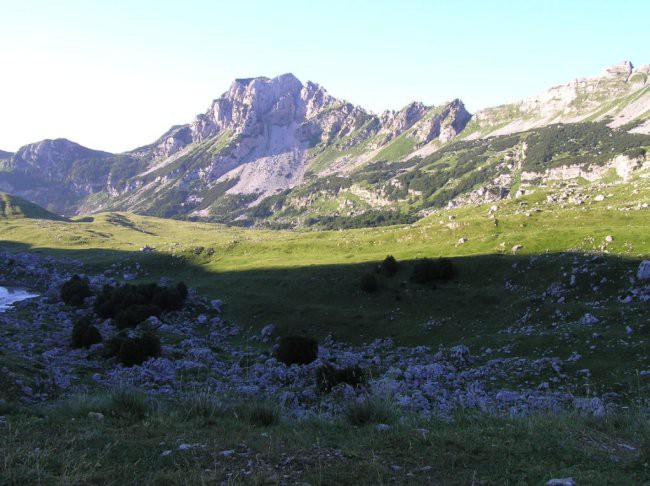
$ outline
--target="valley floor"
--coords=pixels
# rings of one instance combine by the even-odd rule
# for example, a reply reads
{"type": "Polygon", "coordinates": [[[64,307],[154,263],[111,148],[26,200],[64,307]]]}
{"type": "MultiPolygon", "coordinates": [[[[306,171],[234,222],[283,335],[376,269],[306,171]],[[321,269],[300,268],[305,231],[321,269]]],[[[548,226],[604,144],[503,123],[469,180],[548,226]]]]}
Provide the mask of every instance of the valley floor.
{"type": "MultiPolygon", "coordinates": [[[[647,181],[641,181],[636,199],[613,185],[607,202],[565,207],[547,203],[543,193],[501,203],[496,211],[485,206],[442,211],[414,225],[334,232],[272,232],[149,218],[123,213],[102,214],[72,222],[22,219],[0,220],[0,279],[27,285],[43,294],[0,315],[2,481],[11,484],[42,483],[240,483],[381,484],[385,482],[447,484],[537,483],[556,477],[572,477],[582,484],[643,484],[648,479],[650,358],[648,351],[650,284],[636,277],[640,261],[650,255],[647,181]],[[74,273],[88,274],[96,290],[106,283],[182,280],[193,290],[186,310],[164,315],[156,325],[163,344],[163,356],[130,369],[102,357],[98,349],[70,350],[69,338],[75,318],[84,313],[60,303],[59,286],[74,273]],[[322,360],[312,365],[287,367],[271,357],[275,337],[302,333],[319,339],[322,360]],[[360,365],[371,374],[365,389],[340,386],[325,394],[316,392],[315,368],[328,360],[340,366],[360,365]],[[450,256],[458,274],[452,281],[423,285],[410,279],[418,258],[450,256]],[[377,265],[389,253],[400,262],[397,275],[390,277],[377,271],[377,265]],[[359,284],[368,273],[378,281],[378,291],[366,294],[359,284]],[[221,299],[224,307],[211,305],[210,299],[221,299]],[[273,323],[271,336],[260,332],[273,323]]],[[[113,331],[111,322],[96,323],[105,337],[113,331]]]]}

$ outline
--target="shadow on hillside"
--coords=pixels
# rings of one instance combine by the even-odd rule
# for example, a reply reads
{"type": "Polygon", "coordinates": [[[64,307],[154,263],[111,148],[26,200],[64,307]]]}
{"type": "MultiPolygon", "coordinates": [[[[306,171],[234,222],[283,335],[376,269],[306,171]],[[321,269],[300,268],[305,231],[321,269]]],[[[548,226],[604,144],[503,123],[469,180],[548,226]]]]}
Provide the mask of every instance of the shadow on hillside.
{"type": "Polygon", "coordinates": [[[216,263],[211,265],[214,271],[206,269],[210,257],[187,254],[182,258],[165,254],[96,249],[71,250],[43,248],[32,250],[29,245],[0,241],[0,250],[45,254],[60,258],[79,259],[86,264],[89,273],[103,273],[110,269],[111,275],[120,278],[126,273],[133,273],[137,262],[144,271],[139,280],[156,280],[163,276],[185,283],[212,298],[220,298],[225,302],[224,317],[255,333],[267,323],[274,323],[280,333],[302,333],[321,338],[331,333],[338,339],[354,343],[367,342],[377,338],[391,337],[404,344],[446,344],[462,341],[481,342],[483,333],[495,333],[533,311],[540,322],[549,319],[559,310],[575,318],[590,309],[585,302],[593,300],[593,286],[598,285],[602,296],[614,296],[629,285],[628,271],[636,268],[636,262],[613,256],[594,256],[571,253],[546,254],[534,257],[514,255],[483,255],[452,258],[458,276],[451,281],[425,285],[413,283],[409,278],[415,261],[402,261],[397,275],[389,278],[378,270],[379,262],[220,272],[216,263]],[[558,305],[557,298],[545,299],[541,295],[556,283],[567,295],[566,301],[558,305]],[[361,279],[366,273],[375,276],[379,288],[374,294],[361,291],[361,279]],[[580,272],[574,286],[570,286],[568,274],[573,266],[594,268],[596,275],[580,272]],[[608,283],[600,283],[604,277],[608,283]]]}

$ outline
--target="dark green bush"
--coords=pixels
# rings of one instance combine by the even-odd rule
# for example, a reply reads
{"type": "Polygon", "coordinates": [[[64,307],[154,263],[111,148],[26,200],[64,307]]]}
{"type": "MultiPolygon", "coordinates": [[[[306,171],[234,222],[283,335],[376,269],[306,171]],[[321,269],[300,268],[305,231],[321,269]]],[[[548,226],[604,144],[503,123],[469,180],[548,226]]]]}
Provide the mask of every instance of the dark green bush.
{"type": "Polygon", "coordinates": [[[309,364],[317,359],[318,351],[318,345],[316,340],[310,337],[298,336],[287,336],[281,338],[276,353],[277,360],[287,365],[296,364],[309,364]]]}
{"type": "Polygon", "coordinates": [[[64,303],[76,307],[80,307],[83,305],[85,298],[91,296],[92,292],[89,286],[89,283],[87,279],[83,279],[77,275],[74,275],[62,285],[60,296],[64,303]]]}
{"type": "Polygon", "coordinates": [[[120,362],[127,366],[139,365],[151,357],[158,357],[161,353],[161,347],[159,338],[155,335],[151,333],[145,333],[136,337],[129,337],[125,332],[120,332],[113,337],[109,342],[107,346],[107,352],[108,356],[116,356],[120,362]]]}
{"type": "Polygon", "coordinates": [[[399,265],[396,259],[392,255],[388,255],[383,261],[381,265],[381,269],[384,274],[389,277],[393,276],[397,273],[399,269],[399,265]]]}
{"type": "Polygon", "coordinates": [[[129,314],[133,317],[121,316],[120,321],[125,322],[124,327],[131,327],[152,315],[159,316],[160,312],[180,310],[183,306],[188,294],[187,287],[181,282],[174,288],[162,287],[153,283],[147,284],[132,285],[128,284],[118,287],[105,286],[95,301],[95,311],[101,318],[114,318],[120,313],[130,308],[129,314]],[[143,315],[146,310],[149,314],[133,324],[134,319],[143,315]]]}
{"type": "Polygon", "coordinates": [[[152,316],[161,316],[161,310],[157,305],[149,304],[134,304],[117,312],[114,318],[115,325],[119,329],[132,328],[152,316]]]}
{"type": "Polygon", "coordinates": [[[184,282],[180,281],[177,285],[176,289],[179,293],[184,301],[188,296],[188,289],[184,282]]]}
{"type": "Polygon", "coordinates": [[[94,344],[102,342],[102,338],[101,334],[97,328],[91,324],[90,318],[86,317],[82,317],[75,322],[72,333],[72,347],[77,349],[80,348],[88,348],[94,344]]]}
{"type": "Polygon", "coordinates": [[[161,309],[167,311],[179,310],[182,309],[185,300],[177,289],[162,289],[153,296],[152,303],[161,309]]]}
{"type": "Polygon", "coordinates": [[[440,280],[451,280],[455,275],[455,269],[452,261],[447,258],[440,258],[436,260],[426,258],[417,262],[413,268],[410,279],[415,283],[424,284],[440,280]]]}
{"type": "Polygon", "coordinates": [[[363,292],[370,293],[375,293],[378,289],[378,284],[377,280],[375,276],[371,274],[364,274],[361,279],[360,283],[360,287],[363,292]]]}
{"type": "Polygon", "coordinates": [[[324,392],[328,392],[338,384],[345,383],[354,387],[358,387],[365,382],[365,375],[362,369],[358,366],[350,366],[343,368],[338,368],[331,364],[326,364],[316,369],[316,382],[319,389],[324,392]]]}
{"type": "Polygon", "coordinates": [[[145,332],[139,339],[139,343],[142,349],[144,354],[149,357],[157,357],[161,355],[161,344],[159,338],[154,334],[150,332],[145,332]]]}

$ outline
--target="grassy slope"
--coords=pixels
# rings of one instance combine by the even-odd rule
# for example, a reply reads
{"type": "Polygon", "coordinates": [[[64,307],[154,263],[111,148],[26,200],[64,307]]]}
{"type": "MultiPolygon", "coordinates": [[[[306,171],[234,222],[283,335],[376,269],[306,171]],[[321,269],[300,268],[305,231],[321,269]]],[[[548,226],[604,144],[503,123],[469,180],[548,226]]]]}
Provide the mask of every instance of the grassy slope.
{"type": "MultiPolygon", "coordinates": [[[[253,414],[224,409],[196,406],[196,401],[180,404],[151,403],[119,393],[109,397],[85,397],[39,409],[3,411],[9,418],[3,426],[8,433],[0,434],[0,483],[5,484],[428,484],[543,484],[551,478],[573,477],[579,484],[643,484],[647,480],[650,440],[648,422],[633,414],[604,420],[562,416],[544,416],[514,419],[479,416],[460,416],[452,423],[408,417],[384,419],[392,426],[387,432],[376,432],[373,422],[355,427],[343,419],[333,422],[317,419],[302,421],[279,421],[268,413],[253,414]],[[100,420],[87,416],[89,412],[101,412],[107,418],[100,420]],[[178,450],[181,444],[197,445],[189,450],[178,450]]],[[[249,410],[266,410],[269,406],[249,405],[249,410]]]]}
{"type": "Polygon", "coordinates": [[[643,325],[643,302],[622,306],[616,299],[628,285],[628,272],[635,270],[639,258],[650,256],[647,210],[631,211],[618,210],[647,200],[649,180],[641,180],[634,195],[628,185],[613,186],[605,190],[613,195],[605,201],[561,209],[558,205],[546,205],[543,191],[521,199],[501,202],[497,225],[487,217],[487,206],[442,211],[414,225],[329,232],[291,232],[251,230],[207,224],[173,221],[125,214],[118,218],[113,214],[97,215],[93,222],[68,223],[19,220],[0,222],[0,246],[19,250],[30,249],[83,259],[95,271],[102,271],[118,260],[127,267],[140,261],[152,280],[164,276],[185,280],[190,286],[226,302],[226,317],[252,332],[273,321],[282,333],[301,332],[321,338],[331,333],[341,340],[358,343],[389,336],[404,344],[450,345],[463,342],[474,352],[511,346],[514,354],[539,357],[550,354],[565,359],[575,350],[585,357],[575,366],[591,368],[596,386],[616,384],[618,391],[629,392],[635,385],[635,371],[648,366],[637,335],[625,336],[625,324],[643,325]],[[412,258],[455,256],[460,277],[435,289],[408,282],[412,258]],[[565,304],[538,299],[552,282],[569,283],[565,273],[574,266],[595,265],[580,253],[600,250],[606,235],[613,235],[604,264],[595,277],[579,276],[578,285],[571,289],[565,304]],[[568,342],[564,333],[554,329],[558,311],[570,322],[589,311],[601,318],[604,338],[595,351],[589,349],[591,328],[577,326],[568,342]],[[362,274],[372,271],[388,253],[405,262],[399,274],[391,279],[379,276],[380,292],[368,296],[358,289],[362,274]],[[535,335],[501,332],[528,312],[532,312],[535,335]],[[146,244],[158,249],[150,255],[136,251],[146,244]],[[515,257],[509,250],[516,244],[524,247],[515,257]],[[506,280],[520,290],[514,292],[505,289],[506,280]],[[432,320],[440,324],[430,330],[424,325],[432,320]],[[591,295],[593,285],[601,286],[598,295],[591,295]],[[469,239],[464,245],[456,244],[461,237],[469,239]],[[607,285],[599,284],[601,277],[608,277],[607,285]],[[592,298],[601,300],[600,304],[589,303],[592,298]]]}
{"type": "Polygon", "coordinates": [[[7,220],[21,218],[40,219],[45,220],[64,221],[65,219],[37,205],[22,198],[8,194],[0,192],[0,220],[7,220]]]}

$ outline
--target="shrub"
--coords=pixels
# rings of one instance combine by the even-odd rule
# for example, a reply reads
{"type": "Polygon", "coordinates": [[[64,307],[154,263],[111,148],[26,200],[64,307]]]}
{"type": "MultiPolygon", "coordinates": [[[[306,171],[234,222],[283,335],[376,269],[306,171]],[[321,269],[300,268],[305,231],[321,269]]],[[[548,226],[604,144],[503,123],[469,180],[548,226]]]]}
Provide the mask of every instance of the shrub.
{"type": "Polygon", "coordinates": [[[381,265],[381,269],[387,277],[392,277],[397,273],[399,269],[399,265],[396,259],[392,255],[388,255],[383,261],[381,265]]]}
{"type": "Polygon", "coordinates": [[[97,328],[91,324],[90,318],[86,317],[82,317],[76,321],[72,331],[72,340],[71,344],[73,348],[88,348],[94,344],[102,342],[102,338],[101,334],[97,328]]]}
{"type": "Polygon", "coordinates": [[[113,336],[106,345],[106,357],[112,357],[117,356],[120,350],[122,344],[128,337],[126,331],[121,331],[113,336]]]}
{"type": "Polygon", "coordinates": [[[378,289],[378,284],[377,280],[374,275],[370,274],[364,274],[361,279],[360,283],[360,287],[363,292],[368,293],[375,293],[378,289]]]}
{"type": "Polygon", "coordinates": [[[156,306],[163,310],[168,311],[178,310],[182,309],[184,303],[184,299],[179,291],[175,289],[162,289],[153,296],[152,303],[156,306]]]}
{"type": "Polygon", "coordinates": [[[139,339],[139,343],[141,347],[144,354],[148,357],[159,357],[161,354],[161,344],[159,338],[154,334],[150,332],[145,332],[139,339]]]}
{"type": "Polygon", "coordinates": [[[140,336],[134,337],[129,337],[125,332],[120,332],[113,337],[109,342],[107,346],[107,354],[118,358],[121,363],[128,367],[141,364],[148,359],[152,357],[158,357],[161,353],[161,347],[159,338],[151,333],[144,333],[140,336]]]}
{"type": "Polygon", "coordinates": [[[119,320],[123,322],[123,327],[132,327],[143,320],[152,315],[159,316],[161,312],[166,311],[180,310],[183,306],[188,294],[187,287],[181,282],[175,288],[161,287],[153,283],[134,285],[127,284],[120,287],[105,286],[95,301],[95,311],[101,318],[113,318],[130,308],[130,316],[124,315],[119,320]]]}
{"type": "Polygon", "coordinates": [[[84,304],[84,299],[92,295],[92,292],[89,286],[89,283],[87,279],[83,279],[77,275],[74,275],[62,285],[60,296],[64,303],[76,307],[80,307],[84,304]]]}
{"type": "Polygon", "coordinates": [[[188,295],[188,289],[184,282],[182,282],[182,281],[178,283],[176,288],[183,300],[187,299],[188,295]]]}
{"type": "Polygon", "coordinates": [[[337,368],[331,364],[326,364],[316,369],[316,382],[319,389],[324,392],[328,392],[338,384],[345,383],[354,387],[358,387],[365,382],[365,375],[362,369],[358,366],[350,366],[343,368],[337,368]]]}
{"type": "Polygon", "coordinates": [[[133,304],[126,308],[117,312],[114,318],[114,321],[118,329],[133,328],[151,316],[155,316],[157,317],[161,315],[161,310],[157,305],[149,304],[133,304]]]}
{"type": "Polygon", "coordinates": [[[449,280],[455,276],[455,269],[451,260],[447,258],[440,258],[436,260],[425,258],[416,263],[412,271],[410,279],[416,283],[424,284],[439,280],[449,280]]]}
{"type": "Polygon", "coordinates": [[[281,338],[276,353],[276,358],[288,366],[292,364],[308,364],[316,360],[318,352],[318,345],[316,340],[312,338],[301,336],[287,336],[281,338]]]}
{"type": "Polygon", "coordinates": [[[84,333],[82,340],[82,345],[84,348],[88,348],[95,344],[102,343],[102,337],[100,332],[96,326],[92,325],[87,327],[84,333]]]}

